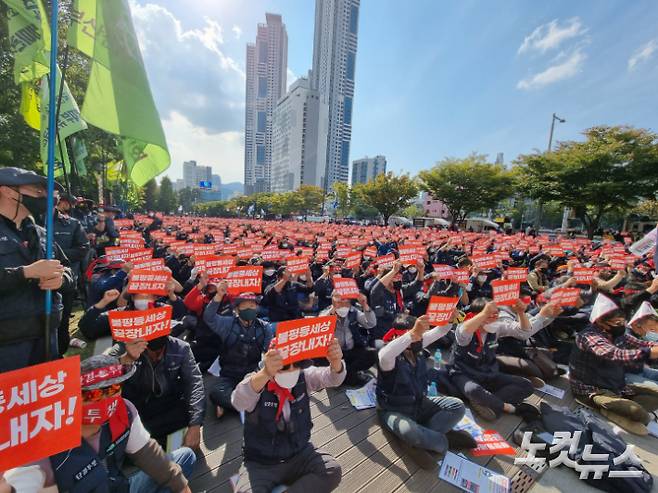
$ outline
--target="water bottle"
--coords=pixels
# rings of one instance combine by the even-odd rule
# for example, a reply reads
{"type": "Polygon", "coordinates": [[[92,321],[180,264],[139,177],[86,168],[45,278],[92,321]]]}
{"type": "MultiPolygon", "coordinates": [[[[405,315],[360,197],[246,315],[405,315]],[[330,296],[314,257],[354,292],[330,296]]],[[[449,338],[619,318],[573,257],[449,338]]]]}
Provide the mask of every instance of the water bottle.
{"type": "Polygon", "coordinates": [[[434,369],[440,369],[442,365],[442,354],[440,350],[441,349],[437,349],[434,354],[434,369]]]}
{"type": "Polygon", "coordinates": [[[438,391],[437,387],[436,382],[431,382],[429,386],[428,387],[428,391],[427,393],[428,397],[434,397],[438,396],[438,391]]]}

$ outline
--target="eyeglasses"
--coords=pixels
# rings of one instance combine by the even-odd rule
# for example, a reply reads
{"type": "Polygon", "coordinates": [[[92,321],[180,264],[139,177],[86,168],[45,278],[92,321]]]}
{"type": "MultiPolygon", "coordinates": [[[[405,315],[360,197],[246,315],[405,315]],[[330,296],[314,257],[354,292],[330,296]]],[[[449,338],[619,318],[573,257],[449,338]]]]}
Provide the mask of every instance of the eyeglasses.
{"type": "Polygon", "coordinates": [[[108,387],[89,390],[82,390],[82,396],[83,400],[89,402],[97,402],[101,400],[106,397],[111,397],[121,392],[121,384],[114,384],[108,387]]]}

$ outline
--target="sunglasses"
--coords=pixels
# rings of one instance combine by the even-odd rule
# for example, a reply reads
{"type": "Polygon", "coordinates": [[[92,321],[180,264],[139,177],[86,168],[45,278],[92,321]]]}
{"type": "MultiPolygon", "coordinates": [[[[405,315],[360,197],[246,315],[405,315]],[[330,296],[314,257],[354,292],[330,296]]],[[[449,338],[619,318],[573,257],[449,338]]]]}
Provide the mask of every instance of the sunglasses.
{"type": "Polygon", "coordinates": [[[107,397],[111,397],[120,393],[121,389],[121,384],[114,384],[110,386],[103,388],[88,390],[82,390],[82,396],[83,400],[89,402],[97,402],[107,397]]]}

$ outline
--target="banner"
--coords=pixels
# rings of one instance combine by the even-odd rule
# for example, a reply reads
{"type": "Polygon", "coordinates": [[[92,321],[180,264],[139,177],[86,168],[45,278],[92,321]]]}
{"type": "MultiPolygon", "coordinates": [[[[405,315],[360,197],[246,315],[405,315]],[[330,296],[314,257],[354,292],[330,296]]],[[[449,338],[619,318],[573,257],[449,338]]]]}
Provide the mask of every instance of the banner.
{"type": "Polygon", "coordinates": [[[523,267],[511,267],[504,271],[506,280],[513,280],[519,282],[526,282],[528,275],[528,269],[523,267]]]}
{"type": "Polygon", "coordinates": [[[514,305],[519,298],[520,290],[520,284],[518,281],[502,280],[493,280],[491,284],[493,292],[493,301],[498,305],[514,305]]]}
{"type": "Polygon", "coordinates": [[[658,231],[658,226],[648,233],[641,239],[632,244],[629,248],[629,251],[634,254],[641,257],[650,252],[655,248],[658,231]]]}
{"type": "Polygon", "coordinates": [[[232,267],[225,277],[225,279],[228,285],[228,294],[233,295],[239,294],[245,292],[260,294],[262,290],[262,278],[263,266],[250,266],[240,266],[232,267]]]}
{"type": "Polygon", "coordinates": [[[577,288],[559,288],[551,292],[550,297],[550,303],[556,304],[563,307],[572,307],[577,306],[578,301],[580,296],[580,290],[577,288]]]}
{"type": "Polygon", "coordinates": [[[292,274],[297,274],[297,275],[306,273],[309,267],[309,261],[308,257],[289,257],[286,262],[286,270],[292,274]]]}
{"type": "Polygon", "coordinates": [[[457,297],[453,297],[431,296],[426,313],[428,316],[430,325],[433,326],[444,325],[450,322],[459,298],[457,297]]]}
{"type": "Polygon", "coordinates": [[[147,341],[168,335],[170,331],[172,312],[172,308],[169,304],[165,306],[141,311],[134,311],[112,310],[108,312],[108,317],[113,340],[126,342],[136,339],[143,339],[147,341]]]}
{"type": "Polygon", "coordinates": [[[127,292],[130,294],[151,294],[159,296],[164,296],[168,294],[167,286],[172,279],[171,273],[164,271],[154,271],[137,269],[133,269],[130,274],[130,280],[128,283],[127,292]]]}
{"type": "Polygon", "coordinates": [[[81,384],[79,355],[2,373],[0,375],[0,471],[23,465],[78,446],[81,442],[81,384]]]}
{"type": "Polygon", "coordinates": [[[329,344],[333,340],[336,323],[336,316],[325,316],[321,317],[309,318],[279,322],[276,327],[276,347],[281,353],[284,365],[308,359],[321,358],[326,356],[329,344]]]}
{"type": "Polygon", "coordinates": [[[49,73],[50,29],[48,19],[41,0],[3,0],[8,7],[8,26],[9,44],[14,57],[14,82],[18,84],[38,79],[49,73]]]}
{"type": "Polygon", "coordinates": [[[333,278],[334,292],[338,293],[342,298],[351,299],[357,299],[360,293],[355,279],[349,278],[335,277],[333,278]]]}

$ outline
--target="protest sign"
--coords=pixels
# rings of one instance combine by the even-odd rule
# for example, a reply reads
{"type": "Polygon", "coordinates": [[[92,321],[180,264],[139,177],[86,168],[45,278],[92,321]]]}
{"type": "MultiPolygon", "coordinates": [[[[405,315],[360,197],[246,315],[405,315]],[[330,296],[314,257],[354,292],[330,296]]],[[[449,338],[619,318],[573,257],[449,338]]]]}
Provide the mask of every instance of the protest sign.
{"type": "Polygon", "coordinates": [[[527,280],[528,272],[527,268],[521,267],[509,267],[505,272],[505,278],[508,280],[513,280],[519,282],[526,282],[527,280]]]}
{"type": "Polygon", "coordinates": [[[472,261],[475,266],[482,270],[486,270],[496,268],[498,261],[495,255],[489,254],[485,254],[483,255],[475,255],[472,257],[472,261]]]}
{"type": "Polygon", "coordinates": [[[593,280],[595,269],[582,267],[578,267],[573,269],[573,275],[576,280],[578,284],[591,285],[593,280]]]}
{"type": "Polygon", "coordinates": [[[655,248],[656,244],[656,240],[658,232],[658,226],[648,233],[641,239],[634,243],[629,247],[629,251],[634,254],[641,257],[650,252],[655,248]]]}
{"type": "Polygon", "coordinates": [[[365,257],[374,258],[377,256],[377,248],[374,246],[369,246],[364,250],[363,254],[365,257]]]}
{"type": "Polygon", "coordinates": [[[422,257],[419,256],[415,247],[401,247],[399,250],[399,260],[403,266],[409,266],[416,265],[417,261],[422,257]]]}
{"type": "Polygon", "coordinates": [[[109,246],[105,248],[105,255],[111,260],[125,260],[127,257],[130,249],[127,247],[111,247],[109,246]]]}
{"type": "Polygon", "coordinates": [[[454,275],[454,270],[455,270],[452,266],[448,265],[440,264],[433,264],[433,271],[436,278],[440,280],[446,280],[453,279],[454,275]]]}
{"type": "Polygon", "coordinates": [[[344,264],[345,267],[351,269],[356,269],[360,266],[362,257],[360,252],[351,252],[346,256],[344,264]]]}
{"type": "Polygon", "coordinates": [[[377,257],[376,259],[378,267],[379,266],[387,269],[392,267],[396,260],[395,256],[392,254],[388,254],[386,255],[377,257]]]}
{"type": "Polygon", "coordinates": [[[350,299],[357,299],[359,296],[359,290],[355,279],[351,278],[334,277],[333,280],[334,287],[334,291],[338,294],[343,298],[350,299]]]}
{"type": "Polygon", "coordinates": [[[470,450],[470,454],[476,457],[498,455],[514,455],[516,454],[515,450],[499,433],[494,430],[485,430],[481,436],[476,441],[478,446],[474,449],[470,450]]]}
{"type": "Polygon", "coordinates": [[[164,260],[163,258],[156,258],[154,259],[138,260],[133,263],[133,269],[135,270],[142,269],[156,271],[161,271],[165,269],[164,260]]]}
{"type": "Polygon", "coordinates": [[[309,267],[309,261],[308,257],[289,257],[286,262],[286,269],[292,274],[301,274],[306,273],[309,267]]]}
{"type": "Polygon", "coordinates": [[[146,249],[142,248],[130,248],[126,256],[126,260],[130,262],[134,262],[142,260],[147,260],[153,258],[153,249],[151,248],[146,249]]]}
{"type": "Polygon", "coordinates": [[[460,284],[466,284],[469,282],[470,278],[470,272],[466,269],[455,269],[453,272],[453,281],[460,284]]]}
{"type": "Polygon", "coordinates": [[[493,280],[491,284],[493,292],[493,301],[498,305],[514,305],[519,298],[520,290],[520,284],[518,281],[502,280],[493,280]]]}
{"type": "Polygon", "coordinates": [[[172,312],[172,308],[169,304],[165,306],[141,311],[132,311],[114,310],[107,312],[113,340],[126,342],[136,339],[143,339],[147,341],[168,335],[170,331],[172,312]]]}
{"type": "Polygon", "coordinates": [[[155,271],[139,269],[135,269],[131,272],[127,290],[129,294],[139,293],[142,294],[152,294],[160,296],[163,296],[167,294],[167,284],[171,281],[172,277],[171,273],[164,271],[155,271]]]}
{"type": "Polygon", "coordinates": [[[80,362],[79,355],[6,372],[0,374],[0,471],[5,471],[52,455],[79,446],[81,442],[81,396],[80,362]]]}
{"type": "Polygon", "coordinates": [[[205,272],[210,280],[214,280],[219,279],[223,279],[235,263],[235,257],[231,256],[210,256],[200,261],[199,269],[205,272]]]}
{"type": "Polygon", "coordinates": [[[276,329],[276,348],[280,351],[284,365],[307,359],[326,357],[328,347],[333,338],[336,324],[336,316],[325,316],[321,317],[309,318],[286,321],[278,323],[276,329]]]}
{"type": "Polygon", "coordinates": [[[431,296],[426,313],[428,316],[430,325],[435,326],[448,324],[452,318],[453,313],[458,301],[459,297],[453,297],[431,296]]]}
{"type": "Polygon", "coordinates": [[[225,279],[228,285],[228,294],[233,295],[245,292],[260,294],[262,290],[262,277],[263,267],[250,265],[246,266],[239,266],[231,267],[230,271],[226,274],[225,279]]]}
{"type": "Polygon", "coordinates": [[[193,253],[195,257],[199,256],[214,255],[218,247],[217,245],[213,244],[193,244],[193,253]]]}
{"type": "Polygon", "coordinates": [[[558,288],[550,293],[550,302],[564,307],[572,307],[577,305],[578,300],[580,296],[580,290],[577,288],[558,288]]]}
{"type": "Polygon", "coordinates": [[[141,238],[127,238],[122,236],[120,239],[120,246],[123,247],[131,248],[136,249],[140,249],[144,247],[144,240],[141,238]]]}
{"type": "Polygon", "coordinates": [[[130,219],[113,219],[113,222],[116,229],[124,229],[124,228],[128,229],[133,227],[134,221],[130,219]]]}

